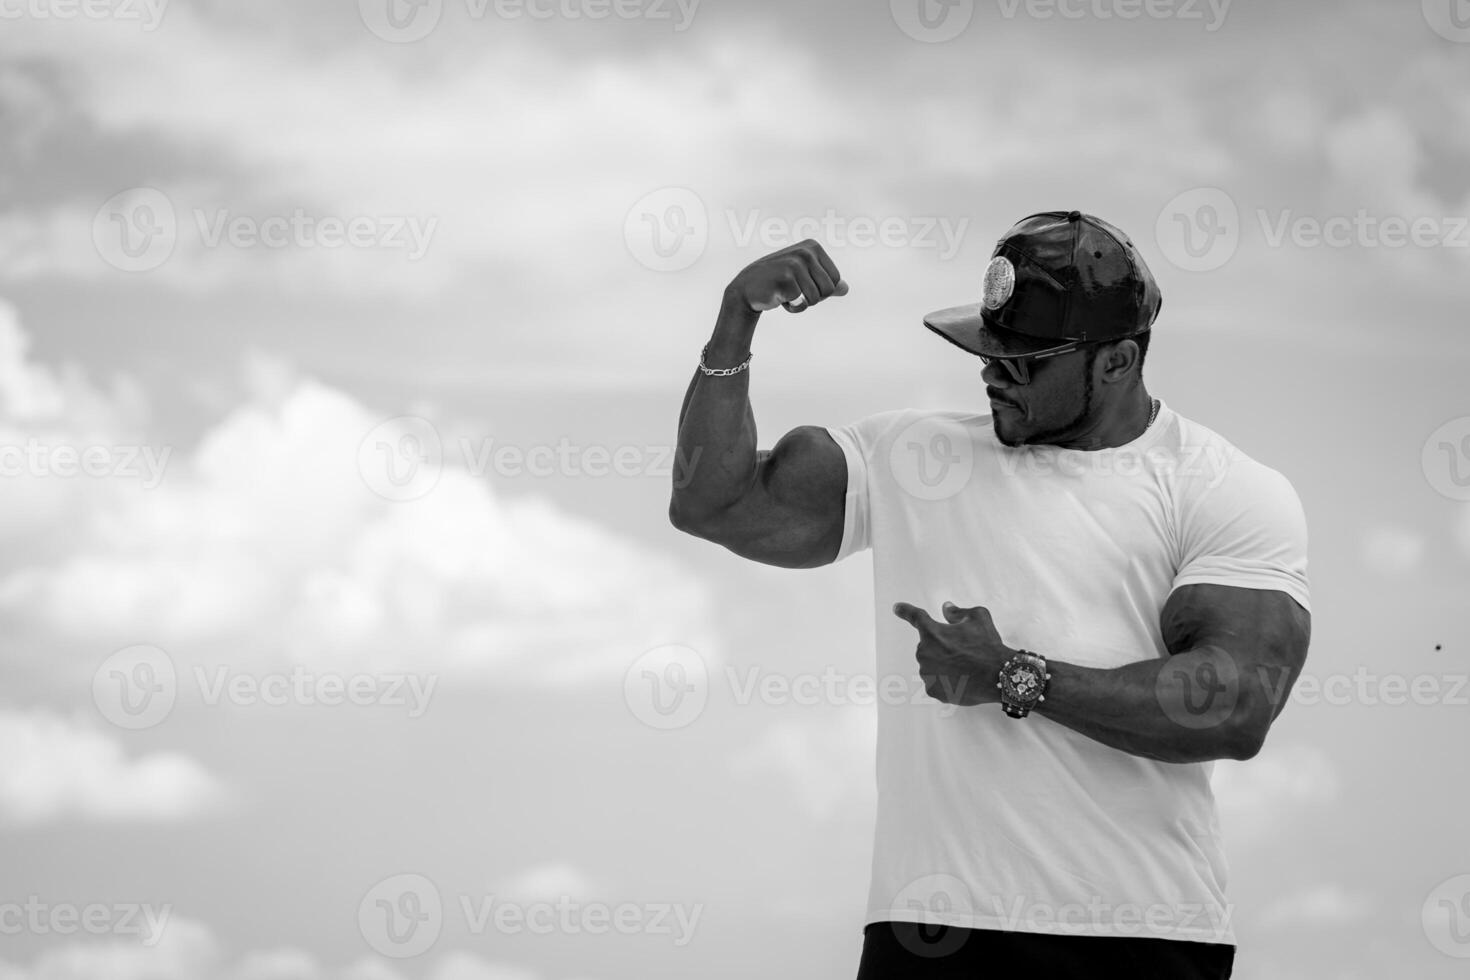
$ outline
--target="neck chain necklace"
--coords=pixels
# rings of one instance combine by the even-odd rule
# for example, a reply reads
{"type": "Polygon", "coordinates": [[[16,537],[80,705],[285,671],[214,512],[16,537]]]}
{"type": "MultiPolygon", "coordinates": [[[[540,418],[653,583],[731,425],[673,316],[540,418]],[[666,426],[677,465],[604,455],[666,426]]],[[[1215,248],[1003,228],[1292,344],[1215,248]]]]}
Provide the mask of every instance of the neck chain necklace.
{"type": "Polygon", "coordinates": [[[1160,401],[1156,398],[1151,399],[1152,403],[1151,413],[1145,428],[1145,431],[1152,425],[1156,418],[1160,408],[1160,401]]]}

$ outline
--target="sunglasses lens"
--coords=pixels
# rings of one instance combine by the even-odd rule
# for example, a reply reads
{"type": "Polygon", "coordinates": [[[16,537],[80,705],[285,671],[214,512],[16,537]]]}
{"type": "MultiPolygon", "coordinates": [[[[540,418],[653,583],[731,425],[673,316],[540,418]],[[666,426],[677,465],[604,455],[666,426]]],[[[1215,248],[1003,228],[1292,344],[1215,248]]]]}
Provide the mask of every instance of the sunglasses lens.
{"type": "Polygon", "coordinates": [[[1014,381],[1018,384],[1024,385],[1029,383],[1029,375],[1028,366],[1024,360],[1016,360],[1000,357],[982,357],[982,361],[987,365],[998,361],[1014,381]]]}

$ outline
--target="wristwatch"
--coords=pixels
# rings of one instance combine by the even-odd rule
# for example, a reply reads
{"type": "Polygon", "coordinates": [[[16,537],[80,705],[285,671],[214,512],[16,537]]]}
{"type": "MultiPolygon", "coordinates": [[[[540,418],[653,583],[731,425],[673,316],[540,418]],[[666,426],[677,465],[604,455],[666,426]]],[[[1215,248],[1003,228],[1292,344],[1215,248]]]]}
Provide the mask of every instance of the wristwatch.
{"type": "Polygon", "coordinates": [[[1002,665],[997,685],[1001,693],[1001,704],[1006,714],[1013,718],[1023,718],[1039,703],[1044,700],[1047,683],[1050,679],[1045,658],[1041,655],[1023,650],[1019,650],[1002,665]]]}

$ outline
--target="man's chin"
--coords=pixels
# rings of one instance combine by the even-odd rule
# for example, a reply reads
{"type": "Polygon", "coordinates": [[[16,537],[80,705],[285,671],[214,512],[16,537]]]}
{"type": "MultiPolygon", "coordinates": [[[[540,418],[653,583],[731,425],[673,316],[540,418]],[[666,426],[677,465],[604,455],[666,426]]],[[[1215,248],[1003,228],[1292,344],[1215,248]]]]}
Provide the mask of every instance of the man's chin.
{"type": "Polygon", "coordinates": [[[1013,448],[1023,445],[1025,440],[1012,430],[1012,426],[1002,421],[999,415],[993,414],[992,419],[993,429],[999,442],[1005,446],[1013,448]]]}

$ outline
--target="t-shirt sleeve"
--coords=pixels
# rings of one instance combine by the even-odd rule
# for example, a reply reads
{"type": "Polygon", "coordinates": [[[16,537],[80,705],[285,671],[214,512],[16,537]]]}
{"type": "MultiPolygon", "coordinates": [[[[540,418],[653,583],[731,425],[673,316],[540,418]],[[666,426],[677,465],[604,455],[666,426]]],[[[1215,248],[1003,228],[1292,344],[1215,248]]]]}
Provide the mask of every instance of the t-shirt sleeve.
{"type": "Polygon", "coordinates": [[[1237,452],[1217,486],[1196,482],[1182,504],[1180,515],[1181,559],[1173,588],[1193,584],[1215,584],[1285,592],[1310,612],[1309,584],[1307,577],[1307,521],[1297,493],[1285,476],[1237,452]]]}
{"type": "Polygon", "coordinates": [[[872,468],[880,441],[885,433],[905,414],[905,410],[892,410],[869,416],[847,425],[826,428],[830,435],[843,452],[847,467],[847,488],[845,502],[842,542],[834,562],[871,547],[872,507],[872,468]]]}

